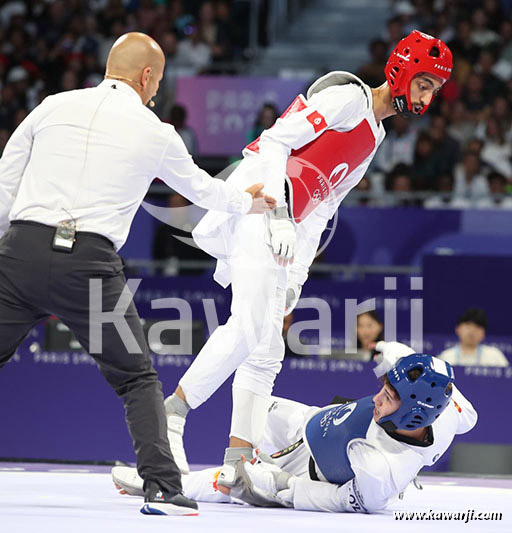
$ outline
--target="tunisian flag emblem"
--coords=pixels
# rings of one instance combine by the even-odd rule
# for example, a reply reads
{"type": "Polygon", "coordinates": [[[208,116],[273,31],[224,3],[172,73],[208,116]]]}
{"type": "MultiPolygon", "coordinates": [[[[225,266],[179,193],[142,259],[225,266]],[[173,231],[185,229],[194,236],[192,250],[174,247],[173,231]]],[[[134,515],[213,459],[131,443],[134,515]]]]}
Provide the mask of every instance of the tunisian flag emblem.
{"type": "Polygon", "coordinates": [[[315,133],[317,133],[322,130],[328,127],[324,117],[319,113],[319,112],[315,111],[306,117],[307,119],[313,126],[315,133]]]}

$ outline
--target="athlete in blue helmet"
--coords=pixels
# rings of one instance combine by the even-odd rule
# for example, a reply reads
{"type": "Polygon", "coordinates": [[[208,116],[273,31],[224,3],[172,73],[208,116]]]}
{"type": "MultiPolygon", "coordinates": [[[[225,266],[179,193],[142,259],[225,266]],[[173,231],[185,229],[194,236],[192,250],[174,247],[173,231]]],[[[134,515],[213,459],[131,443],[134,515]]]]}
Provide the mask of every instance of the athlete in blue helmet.
{"type": "MultiPolygon", "coordinates": [[[[476,423],[477,415],[472,405],[454,385],[454,374],[449,364],[435,357],[415,353],[407,346],[394,342],[379,342],[376,347],[381,353],[375,372],[384,385],[376,395],[347,403],[318,408],[275,397],[269,413],[261,452],[257,458],[239,465],[236,472],[238,481],[229,496],[219,492],[214,481],[219,469],[209,469],[182,477],[186,496],[205,501],[231,501],[239,499],[255,505],[270,506],[281,505],[303,510],[342,512],[374,512],[384,509],[396,499],[424,466],[432,466],[449,447],[455,435],[469,431],[476,423]]],[[[134,468],[116,467],[113,471],[114,480],[129,493],[137,493],[141,485],[134,468]]]]}

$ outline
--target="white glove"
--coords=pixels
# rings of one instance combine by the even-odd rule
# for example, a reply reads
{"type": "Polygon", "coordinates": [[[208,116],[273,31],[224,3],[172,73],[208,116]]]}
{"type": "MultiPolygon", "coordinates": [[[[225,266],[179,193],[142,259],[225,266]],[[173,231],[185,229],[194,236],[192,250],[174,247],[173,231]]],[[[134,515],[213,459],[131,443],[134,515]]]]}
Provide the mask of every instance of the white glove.
{"type": "Polygon", "coordinates": [[[292,475],[284,471],[275,464],[267,455],[259,453],[255,463],[244,461],[244,467],[252,485],[253,490],[266,499],[288,507],[292,506],[291,502],[293,497],[290,482],[294,479],[292,475]]]}
{"type": "Polygon", "coordinates": [[[397,361],[401,358],[415,353],[409,346],[398,342],[391,342],[379,341],[376,345],[375,350],[381,352],[377,357],[376,361],[377,365],[373,370],[377,378],[380,378],[396,365],[397,361]]]}
{"type": "Polygon", "coordinates": [[[288,210],[286,206],[276,208],[269,213],[269,221],[270,243],[276,262],[285,268],[289,263],[293,263],[293,258],[295,253],[296,239],[296,233],[294,225],[288,215],[288,210]]]}
{"type": "Polygon", "coordinates": [[[299,300],[302,288],[302,285],[293,282],[289,282],[287,287],[285,309],[285,316],[289,315],[295,308],[299,300]]]}

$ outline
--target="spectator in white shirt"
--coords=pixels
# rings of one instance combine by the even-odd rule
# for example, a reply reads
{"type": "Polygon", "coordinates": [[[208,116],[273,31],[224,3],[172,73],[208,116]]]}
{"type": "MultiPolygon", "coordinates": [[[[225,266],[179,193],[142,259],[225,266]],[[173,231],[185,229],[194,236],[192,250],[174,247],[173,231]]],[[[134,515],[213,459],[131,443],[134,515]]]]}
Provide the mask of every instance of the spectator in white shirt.
{"type": "Polygon", "coordinates": [[[490,190],[492,196],[476,203],[476,207],[482,209],[491,209],[495,208],[504,209],[512,209],[512,196],[507,195],[507,191],[506,188],[508,183],[505,177],[501,174],[497,172],[490,172],[488,179],[490,190]]]}
{"type": "Polygon", "coordinates": [[[428,209],[459,209],[469,207],[472,205],[466,199],[460,199],[457,201],[453,197],[453,188],[454,180],[452,174],[446,173],[438,176],[436,183],[436,193],[425,200],[423,206],[428,209]]]}
{"type": "Polygon", "coordinates": [[[185,65],[194,67],[199,72],[211,63],[211,50],[209,46],[201,40],[197,26],[193,25],[186,27],[186,37],[178,43],[178,52],[177,63],[181,65],[185,65]]]}
{"type": "Polygon", "coordinates": [[[464,157],[462,162],[455,167],[454,174],[455,183],[454,192],[454,200],[467,200],[474,204],[484,199],[489,198],[490,194],[489,185],[487,179],[481,172],[481,163],[479,158],[475,153],[467,152],[464,157]]]}
{"type": "Polygon", "coordinates": [[[453,138],[458,141],[461,147],[465,148],[473,136],[476,124],[473,119],[472,114],[468,112],[464,103],[462,100],[456,100],[454,103],[442,102],[448,109],[447,113],[450,118],[450,124],[447,129],[448,134],[453,138]]]}
{"type": "Polygon", "coordinates": [[[460,343],[442,352],[439,357],[452,365],[467,366],[495,366],[504,367],[509,366],[509,362],[503,353],[495,347],[481,344],[485,337],[487,326],[487,318],[483,310],[474,308],[469,308],[463,313],[458,322],[455,331],[460,341],[460,343]]]}
{"type": "Polygon", "coordinates": [[[473,29],[471,33],[471,41],[476,45],[483,48],[499,41],[499,35],[488,27],[488,22],[487,15],[484,9],[479,8],[474,10],[472,16],[473,29]]]}
{"type": "Polygon", "coordinates": [[[414,158],[414,154],[418,133],[418,128],[409,121],[400,115],[396,115],[391,118],[392,128],[387,135],[382,144],[375,158],[374,167],[387,174],[393,170],[397,164],[402,163],[406,165],[412,165],[414,158]]]}
{"type": "Polygon", "coordinates": [[[512,147],[508,141],[506,143],[505,134],[500,123],[496,117],[490,116],[485,123],[478,125],[477,134],[484,142],[480,157],[482,162],[494,170],[502,174],[510,180],[512,177],[512,165],[510,161],[512,154],[512,147]]]}

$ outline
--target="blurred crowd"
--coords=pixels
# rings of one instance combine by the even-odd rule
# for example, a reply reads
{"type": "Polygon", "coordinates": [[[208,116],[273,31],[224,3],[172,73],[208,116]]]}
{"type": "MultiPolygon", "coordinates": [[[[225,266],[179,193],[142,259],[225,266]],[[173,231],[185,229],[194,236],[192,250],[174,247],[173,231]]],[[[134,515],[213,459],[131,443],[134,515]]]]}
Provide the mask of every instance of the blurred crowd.
{"type": "Polygon", "coordinates": [[[465,208],[512,208],[512,109],[512,2],[508,0],[398,0],[390,2],[394,15],[388,22],[385,33],[370,43],[371,61],[361,67],[358,74],[370,85],[377,86],[384,81],[383,71],[388,55],[399,40],[415,28],[442,39],[449,45],[454,57],[454,67],[451,79],[446,84],[426,115],[420,119],[407,120],[396,116],[386,122],[387,136],[379,150],[368,175],[360,184],[359,189],[368,193],[361,202],[371,205],[423,205],[430,208],[444,207],[465,208]],[[410,193],[416,191],[429,191],[423,200],[410,193]],[[386,190],[395,194],[383,195],[386,190]]]}
{"type": "MultiPolygon", "coordinates": [[[[386,122],[387,136],[365,178],[358,187],[360,194],[349,195],[347,202],[373,206],[396,206],[423,205],[429,208],[445,207],[512,208],[512,0],[389,0],[392,13],[384,32],[369,44],[371,60],[359,68],[358,75],[372,87],[384,82],[384,66],[390,52],[401,38],[416,28],[443,39],[455,55],[453,75],[424,118],[408,120],[396,116],[386,122]]],[[[102,80],[108,51],[115,40],[126,31],[142,31],[150,34],[160,43],[166,56],[166,67],[155,110],[159,117],[175,125],[193,155],[197,155],[197,139],[186,123],[186,110],[172,101],[177,76],[205,73],[228,73],[233,60],[243,60],[248,49],[250,2],[234,0],[9,0],[0,3],[0,154],[12,131],[47,94],[95,85],[102,80]]],[[[246,133],[248,142],[274,123],[279,112],[271,102],[261,109],[253,128],[246,133]]]]}
{"type": "Polygon", "coordinates": [[[176,77],[217,70],[223,71],[225,62],[242,58],[248,43],[249,3],[232,0],[10,0],[0,2],[0,155],[11,133],[27,114],[46,96],[57,92],[96,85],[102,80],[109,49],[119,36],[129,31],[141,31],[149,34],[160,43],[166,56],[166,68],[155,110],[161,118],[169,119],[173,102],[172,93],[176,77]]]}

